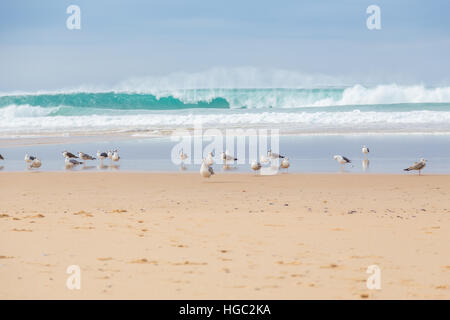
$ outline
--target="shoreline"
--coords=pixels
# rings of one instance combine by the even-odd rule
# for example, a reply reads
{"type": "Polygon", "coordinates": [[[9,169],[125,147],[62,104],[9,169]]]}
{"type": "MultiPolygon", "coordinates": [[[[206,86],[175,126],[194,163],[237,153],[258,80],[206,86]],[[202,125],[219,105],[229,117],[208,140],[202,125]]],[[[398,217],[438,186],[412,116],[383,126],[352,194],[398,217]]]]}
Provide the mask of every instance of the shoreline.
{"type": "Polygon", "coordinates": [[[210,179],[201,178],[198,174],[156,173],[81,173],[70,175],[61,172],[17,173],[1,173],[2,206],[0,210],[0,298],[6,299],[317,299],[450,299],[450,202],[448,195],[450,180],[446,175],[413,176],[377,174],[371,175],[349,174],[283,174],[275,176],[234,175],[218,175],[210,179]],[[65,285],[67,279],[66,268],[71,265],[79,265],[82,273],[81,290],[68,290],[65,285]],[[366,287],[367,267],[378,265],[382,273],[382,290],[370,290],[366,287]]]}
{"type": "MultiPolygon", "coordinates": [[[[88,142],[100,142],[105,140],[117,140],[121,141],[147,139],[169,139],[176,129],[166,129],[164,134],[147,134],[140,131],[119,132],[109,131],[92,132],[84,134],[79,132],[60,134],[37,134],[25,135],[19,134],[11,136],[9,135],[0,135],[0,147],[22,146],[40,144],[38,145],[77,143],[88,142]]],[[[289,132],[285,131],[278,132],[280,137],[328,137],[345,136],[349,137],[368,136],[423,136],[450,136],[450,131],[365,131],[361,130],[360,132],[356,131],[329,132],[317,131],[306,132],[298,131],[289,132]]],[[[237,127],[228,129],[232,130],[259,130],[268,128],[253,128],[237,127]]],[[[182,129],[188,131],[191,137],[197,137],[202,135],[195,135],[193,129],[182,129]]],[[[237,134],[235,136],[239,137],[248,135],[237,134]]],[[[203,135],[203,137],[216,137],[209,135],[203,135]]],[[[210,127],[205,127],[204,130],[210,129],[210,127]]],[[[218,129],[225,132],[227,129],[218,129]]]]}

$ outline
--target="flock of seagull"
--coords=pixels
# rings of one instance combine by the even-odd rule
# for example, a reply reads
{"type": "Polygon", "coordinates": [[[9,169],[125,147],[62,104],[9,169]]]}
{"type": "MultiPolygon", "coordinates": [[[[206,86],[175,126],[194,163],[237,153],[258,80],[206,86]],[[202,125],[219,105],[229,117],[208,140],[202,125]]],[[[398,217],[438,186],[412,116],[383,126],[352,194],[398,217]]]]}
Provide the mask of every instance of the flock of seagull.
{"type": "MultiPolygon", "coordinates": [[[[264,164],[271,164],[273,167],[273,160],[282,159],[278,168],[287,170],[290,166],[289,159],[285,156],[273,152],[269,149],[267,156],[261,155],[259,161],[254,160],[250,164],[251,169],[256,172],[260,170],[264,164]]],[[[212,166],[214,163],[214,154],[210,151],[207,157],[203,159],[200,169],[200,175],[205,178],[208,178],[215,174],[214,170],[212,166]]],[[[404,169],[404,171],[418,171],[419,175],[421,174],[421,170],[425,168],[426,164],[426,159],[421,158],[419,162],[415,162],[412,166],[404,169]]],[[[224,164],[224,169],[229,168],[227,162],[231,161],[234,162],[238,159],[226,152],[222,152],[221,158],[224,164]]],[[[351,160],[344,156],[340,155],[334,155],[333,158],[335,160],[340,164],[342,169],[347,164],[351,164],[351,160]]],[[[361,150],[364,156],[364,160],[367,164],[368,160],[367,157],[370,151],[368,147],[364,145],[361,150]]],[[[188,156],[182,149],[180,152],[180,158],[182,162],[188,158],[188,156]]]]}
{"type": "MultiPolygon", "coordinates": [[[[103,167],[103,159],[109,159],[113,162],[118,162],[120,159],[120,157],[117,150],[110,151],[106,152],[102,152],[98,151],[97,154],[97,158],[90,155],[82,152],[78,152],[78,156],[66,150],[62,152],[62,154],[65,160],[65,167],[68,169],[74,168],[76,166],[83,164],[85,165],[87,161],[99,159],[103,167]],[[76,160],[78,159],[83,160],[83,161],[76,160]]],[[[30,155],[27,153],[24,158],[24,160],[27,165],[28,169],[36,169],[41,167],[42,163],[40,159],[35,156],[30,155]]],[[[0,160],[4,160],[4,156],[0,155],[0,160]]]]}
{"type": "MultiPolygon", "coordinates": [[[[262,164],[272,163],[273,160],[278,159],[282,159],[280,166],[279,168],[288,169],[290,165],[288,158],[279,154],[273,152],[269,150],[266,156],[261,156],[259,161],[254,160],[250,164],[251,169],[256,172],[262,168],[262,164]]],[[[202,164],[200,168],[200,175],[203,177],[208,178],[215,174],[212,166],[214,162],[215,153],[209,152],[207,157],[203,159],[202,164]]],[[[239,159],[231,155],[227,152],[222,152],[221,157],[223,164],[223,168],[226,170],[230,168],[229,163],[233,163],[239,159]]],[[[181,149],[180,154],[180,158],[182,162],[189,157],[181,149]]]]}
{"type": "MultiPolygon", "coordinates": [[[[96,159],[100,160],[102,167],[104,159],[110,159],[111,163],[120,161],[120,157],[117,149],[105,152],[97,151],[96,158],[88,154],[82,152],[78,152],[78,156],[66,150],[61,153],[65,159],[65,164],[66,168],[70,169],[74,167],[96,159]],[[78,159],[83,160],[83,161],[76,160],[78,159]]],[[[259,161],[255,160],[250,162],[250,168],[257,173],[264,165],[269,164],[273,167],[273,161],[281,159],[281,163],[279,164],[278,168],[287,170],[290,166],[289,159],[285,156],[276,153],[269,150],[266,157],[265,155],[261,155],[259,161]]],[[[213,152],[209,152],[207,157],[203,159],[200,169],[200,175],[203,177],[208,178],[215,174],[213,167],[215,156],[213,152]]],[[[42,164],[41,160],[35,156],[33,156],[26,154],[24,159],[29,169],[40,168],[42,164]]],[[[426,165],[426,160],[421,158],[419,162],[416,162],[409,167],[404,169],[404,171],[418,171],[419,175],[426,165]]],[[[233,163],[238,160],[238,159],[227,152],[222,152],[221,157],[225,169],[230,169],[229,162],[233,163]]],[[[334,155],[333,159],[337,161],[341,166],[342,169],[347,164],[351,164],[351,160],[344,156],[340,155],[334,155]]],[[[364,156],[365,161],[367,161],[367,156],[370,151],[368,147],[364,145],[361,150],[364,156]]],[[[181,149],[179,155],[182,164],[189,156],[181,149]]],[[[0,160],[4,160],[4,158],[0,153],[0,160]]]]}

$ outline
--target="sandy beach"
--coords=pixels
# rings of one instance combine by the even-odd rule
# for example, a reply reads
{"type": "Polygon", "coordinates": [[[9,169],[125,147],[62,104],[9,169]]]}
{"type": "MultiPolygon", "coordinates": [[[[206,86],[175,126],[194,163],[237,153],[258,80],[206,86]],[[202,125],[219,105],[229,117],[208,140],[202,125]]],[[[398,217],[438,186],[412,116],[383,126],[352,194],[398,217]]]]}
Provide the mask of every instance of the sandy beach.
{"type": "Polygon", "coordinates": [[[450,299],[450,175],[423,175],[297,174],[282,174],[275,176],[259,176],[248,174],[217,175],[207,181],[196,174],[43,172],[0,173],[1,204],[0,209],[0,299],[117,299],[365,299],[450,299]],[[381,270],[381,290],[370,290],[366,288],[367,267],[376,264],[381,270]],[[66,286],[68,265],[79,265],[81,270],[81,290],[69,290],[66,286]]]}

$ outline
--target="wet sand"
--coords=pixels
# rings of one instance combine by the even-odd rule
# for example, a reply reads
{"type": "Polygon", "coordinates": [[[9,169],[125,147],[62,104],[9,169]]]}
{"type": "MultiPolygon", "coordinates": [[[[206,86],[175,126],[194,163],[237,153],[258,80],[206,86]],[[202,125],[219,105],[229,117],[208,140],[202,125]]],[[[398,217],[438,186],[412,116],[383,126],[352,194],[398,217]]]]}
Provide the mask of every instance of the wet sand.
{"type": "Polygon", "coordinates": [[[450,299],[450,176],[446,175],[316,174],[280,174],[276,176],[258,176],[250,174],[217,175],[210,179],[202,179],[198,174],[98,172],[1,172],[0,177],[0,299],[113,299],[117,298],[162,299],[450,299]],[[376,264],[381,270],[381,290],[370,290],[366,287],[367,267],[376,264]],[[81,269],[81,290],[68,290],[66,268],[77,264],[81,269]]]}

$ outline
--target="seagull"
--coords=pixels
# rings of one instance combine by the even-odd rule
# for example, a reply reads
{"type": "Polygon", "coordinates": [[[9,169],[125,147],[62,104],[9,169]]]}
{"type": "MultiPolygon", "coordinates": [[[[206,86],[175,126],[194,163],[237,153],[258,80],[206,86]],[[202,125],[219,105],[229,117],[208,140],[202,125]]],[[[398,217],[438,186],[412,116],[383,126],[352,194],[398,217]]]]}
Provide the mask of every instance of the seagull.
{"type": "Polygon", "coordinates": [[[120,160],[120,156],[118,155],[118,151],[116,150],[114,150],[112,154],[111,159],[115,162],[119,161],[120,160]]]}
{"type": "Polygon", "coordinates": [[[265,164],[269,163],[270,161],[271,160],[267,157],[263,155],[261,155],[260,158],[260,163],[265,164]]]}
{"type": "Polygon", "coordinates": [[[273,153],[272,150],[269,150],[267,154],[270,159],[286,158],[284,157],[286,156],[279,155],[281,154],[273,153]]]}
{"type": "Polygon", "coordinates": [[[286,156],[281,162],[281,163],[280,167],[284,169],[288,169],[290,165],[289,160],[286,156]]]}
{"type": "Polygon", "coordinates": [[[107,153],[107,157],[110,159],[112,159],[112,155],[113,153],[110,149],[107,153]]]}
{"type": "Polygon", "coordinates": [[[31,156],[27,154],[26,154],[24,159],[25,161],[25,162],[29,163],[33,162],[36,158],[35,156],[31,156]]]}
{"type": "Polygon", "coordinates": [[[4,158],[0,153],[0,160],[4,160],[4,158]]]}
{"type": "Polygon", "coordinates": [[[180,158],[182,162],[188,158],[188,155],[183,152],[183,150],[182,148],[179,154],[180,158]]]}
{"type": "Polygon", "coordinates": [[[252,161],[251,164],[251,169],[255,171],[255,172],[260,170],[262,166],[260,165],[262,164],[257,161],[252,161]]]}
{"type": "Polygon", "coordinates": [[[226,161],[237,161],[238,159],[232,156],[227,154],[226,152],[222,152],[222,159],[226,164],[226,161]]]}
{"type": "Polygon", "coordinates": [[[365,144],[362,148],[362,153],[364,154],[364,158],[367,158],[367,155],[370,151],[368,147],[367,148],[365,144]]]}
{"type": "Polygon", "coordinates": [[[204,158],[200,170],[200,175],[203,177],[208,178],[212,175],[214,175],[214,173],[213,168],[207,165],[204,158]]]}
{"type": "Polygon", "coordinates": [[[426,164],[426,160],[423,158],[421,158],[419,162],[415,162],[413,165],[408,168],[404,169],[404,171],[418,170],[420,176],[422,168],[425,168],[426,164]]]}
{"type": "Polygon", "coordinates": [[[83,164],[84,163],[72,158],[67,157],[66,156],[65,161],[66,168],[72,168],[77,165],[83,164]]]}
{"type": "Polygon", "coordinates": [[[34,159],[29,166],[31,168],[37,168],[41,167],[41,162],[38,158],[34,158],[34,159]]]}
{"type": "Polygon", "coordinates": [[[101,160],[102,161],[107,158],[108,158],[108,154],[105,152],[103,152],[97,151],[97,158],[101,160]]]}
{"type": "Polygon", "coordinates": [[[350,162],[352,161],[347,158],[343,156],[339,155],[335,155],[333,158],[342,166],[348,163],[352,163],[350,162]]]}
{"type": "Polygon", "coordinates": [[[94,160],[97,159],[89,155],[82,152],[78,152],[78,154],[79,158],[86,161],[87,160],[94,160]]]}
{"type": "Polygon", "coordinates": [[[210,153],[209,151],[208,156],[206,159],[206,163],[208,166],[212,166],[214,163],[214,155],[211,151],[210,153]]]}
{"type": "Polygon", "coordinates": [[[65,151],[62,152],[62,153],[65,158],[78,158],[77,156],[65,150],[65,151]]]}

